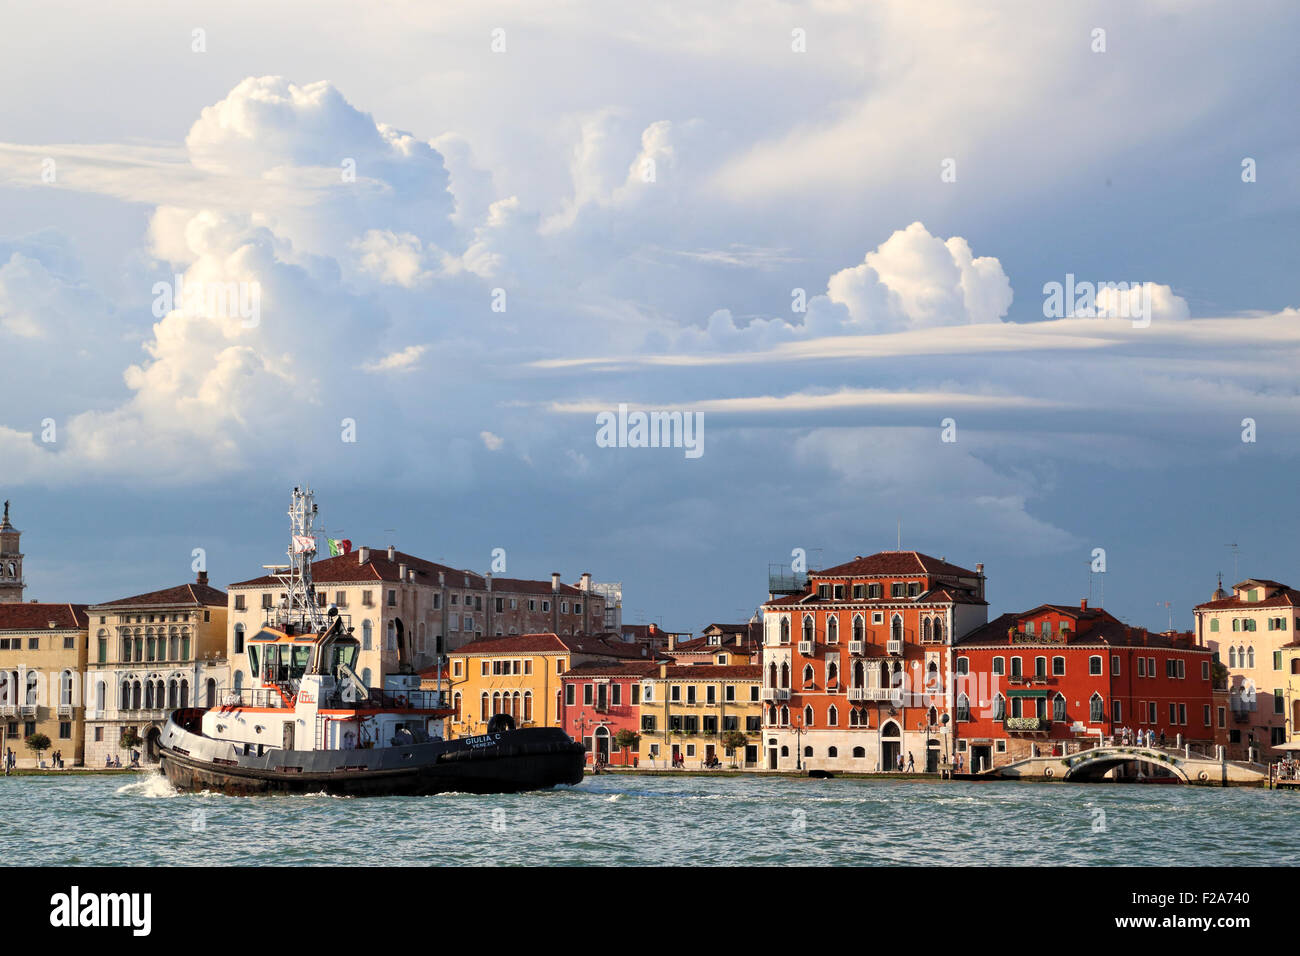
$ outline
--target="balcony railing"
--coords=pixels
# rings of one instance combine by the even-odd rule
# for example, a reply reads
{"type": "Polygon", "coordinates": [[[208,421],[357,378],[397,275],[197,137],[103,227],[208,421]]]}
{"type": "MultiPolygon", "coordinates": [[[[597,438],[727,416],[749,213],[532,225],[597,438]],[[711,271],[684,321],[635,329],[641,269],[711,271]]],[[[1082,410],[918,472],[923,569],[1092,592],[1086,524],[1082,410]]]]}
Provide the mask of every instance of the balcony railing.
{"type": "Polygon", "coordinates": [[[74,710],[73,705],[69,703],[59,703],[57,710],[58,717],[69,717],[73,716],[74,710]]]}
{"type": "Polygon", "coordinates": [[[808,656],[812,655],[813,651],[813,642],[809,641],[800,641],[798,644],[798,651],[801,655],[808,656]]]}
{"type": "Polygon", "coordinates": [[[900,656],[903,654],[904,644],[903,640],[899,639],[890,639],[887,643],[887,653],[894,656],[900,656]]]}
{"type": "Polygon", "coordinates": [[[1047,718],[1037,717],[1012,717],[1005,718],[1004,727],[1009,732],[1034,732],[1045,731],[1050,728],[1050,722],[1047,718]]]}
{"type": "Polygon", "coordinates": [[[26,718],[35,718],[37,715],[38,705],[34,704],[21,704],[19,707],[19,716],[26,718]]]}
{"type": "Polygon", "coordinates": [[[862,640],[851,640],[849,643],[849,651],[850,655],[856,655],[860,656],[865,654],[866,642],[862,640]]]}
{"type": "Polygon", "coordinates": [[[765,701],[787,701],[790,697],[790,690],[786,688],[763,687],[762,692],[762,699],[765,701]]]}
{"type": "Polygon", "coordinates": [[[865,687],[850,687],[847,694],[849,702],[860,701],[889,701],[902,696],[902,688],[897,688],[873,686],[865,687]]]}
{"type": "Polygon", "coordinates": [[[18,713],[18,707],[14,704],[4,704],[0,706],[0,717],[16,717],[18,713]]]}

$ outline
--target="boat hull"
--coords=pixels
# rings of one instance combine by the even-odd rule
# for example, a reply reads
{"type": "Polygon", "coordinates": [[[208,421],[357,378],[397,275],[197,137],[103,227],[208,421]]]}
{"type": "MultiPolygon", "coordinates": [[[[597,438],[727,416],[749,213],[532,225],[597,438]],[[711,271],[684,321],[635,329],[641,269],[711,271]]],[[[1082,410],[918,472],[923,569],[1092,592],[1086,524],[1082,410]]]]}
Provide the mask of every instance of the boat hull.
{"type": "Polygon", "coordinates": [[[527,728],[462,740],[440,741],[410,746],[336,751],[298,751],[272,750],[260,755],[237,754],[233,745],[188,731],[170,718],[160,741],[162,771],[173,786],[182,791],[209,791],[235,795],[324,793],[343,796],[424,795],[452,792],[487,794],[523,792],[582,782],[586,752],[559,729],[527,728]]]}

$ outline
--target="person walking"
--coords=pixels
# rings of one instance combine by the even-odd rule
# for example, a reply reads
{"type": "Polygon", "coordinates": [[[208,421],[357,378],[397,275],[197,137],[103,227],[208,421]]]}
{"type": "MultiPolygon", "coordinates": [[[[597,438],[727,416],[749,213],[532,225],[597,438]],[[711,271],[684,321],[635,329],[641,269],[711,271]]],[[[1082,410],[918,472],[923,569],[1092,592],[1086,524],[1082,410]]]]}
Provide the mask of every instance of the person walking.
{"type": "Polygon", "coordinates": [[[910,773],[914,772],[915,767],[913,754],[910,752],[908,752],[907,759],[907,772],[910,773]]]}

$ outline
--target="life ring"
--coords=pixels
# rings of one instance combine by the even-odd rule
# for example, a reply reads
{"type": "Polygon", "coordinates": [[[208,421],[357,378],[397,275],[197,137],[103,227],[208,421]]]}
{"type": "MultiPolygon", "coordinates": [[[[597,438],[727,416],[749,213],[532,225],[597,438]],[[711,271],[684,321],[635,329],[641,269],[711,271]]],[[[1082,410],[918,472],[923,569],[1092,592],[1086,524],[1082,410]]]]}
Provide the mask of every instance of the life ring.
{"type": "Polygon", "coordinates": [[[1053,768],[1049,767],[1044,769],[1044,775],[1050,778],[1053,777],[1055,772],[1053,768]]]}
{"type": "Polygon", "coordinates": [[[1207,771],[1203,770],[1198,774],[1198,780],[1203,782],[1208,781],[1209,775],[1207,771]]]}

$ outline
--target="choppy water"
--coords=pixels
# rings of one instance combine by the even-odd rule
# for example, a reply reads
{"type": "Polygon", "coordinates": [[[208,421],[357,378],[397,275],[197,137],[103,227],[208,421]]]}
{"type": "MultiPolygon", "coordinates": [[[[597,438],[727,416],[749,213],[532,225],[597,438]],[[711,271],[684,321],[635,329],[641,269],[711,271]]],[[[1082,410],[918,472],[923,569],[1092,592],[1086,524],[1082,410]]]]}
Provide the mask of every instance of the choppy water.
{"type": "Polygon", "coordinates": [[[581,864],[614,865],[946,864],[1273,865],[1290,862],[1300,793],[1170,786],[988,783],[930,783],[870,780],[601,775],[572,788],[522,795],[365,798],[301,797],[234,798],[211,794],[178,794],[159,776],[137,776],[0,777],[0,844],[4,862],[43,865],[276,865],[581,864]]]}

